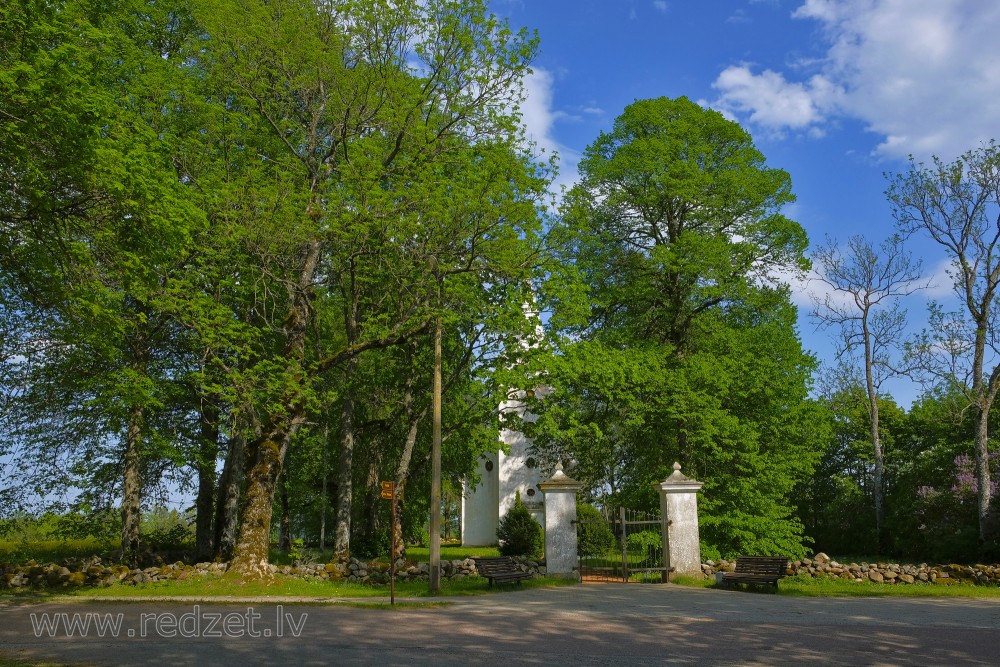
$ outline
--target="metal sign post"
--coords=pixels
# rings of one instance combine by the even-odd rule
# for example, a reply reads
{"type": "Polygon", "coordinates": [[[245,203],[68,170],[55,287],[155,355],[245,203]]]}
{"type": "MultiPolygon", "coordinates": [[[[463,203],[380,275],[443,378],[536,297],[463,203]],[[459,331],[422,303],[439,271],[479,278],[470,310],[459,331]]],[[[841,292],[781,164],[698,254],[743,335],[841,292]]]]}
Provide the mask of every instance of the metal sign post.
{"type": "Polygon", "coordinates": [[[396,563],[395,543],[394,534],[396,517],[395,484],[391,481],[381,481],[381,498],[390,500],[391,506],[390,547],[390,604],[394,606],[394,587],[396,563]]]}

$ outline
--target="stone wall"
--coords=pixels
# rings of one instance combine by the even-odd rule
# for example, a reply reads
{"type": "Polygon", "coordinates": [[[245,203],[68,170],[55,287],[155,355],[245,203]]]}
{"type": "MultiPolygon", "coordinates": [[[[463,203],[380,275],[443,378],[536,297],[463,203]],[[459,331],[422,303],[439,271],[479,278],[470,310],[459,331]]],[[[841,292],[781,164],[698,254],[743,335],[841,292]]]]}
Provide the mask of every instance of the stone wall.
{"type": "MultiPolygon", "coordinates": [[[[790,561],[787,572],[788,576],[798,576],[814,578],[837,578],[861,583],[868,582],[890,584],[917,584],[924,583],[942,585],[955,584],[1000,585],[1000,565],[985,565],[979,564],[970,566],[954,564],[936,565],[929,564],[857,563],[839,563],[822,552],[811,558],[790,561]]],[[[735,568],[735,562],[721,560],[717,563],[710,560],[701,567],[705,575],[711,577],[717,572],[732,572],[735,568]]]]}
{"type": "MultiPolygon", "coordinates": [[[[101,562],[101,558],[93,557],[86,559],[69,559],[61,563],[10,565],[0,564],[0,589],[15,590],[44,587],[51,588],[65,588],[85,586],[102,587],[118,584],[133,585],[162,581],[183,580],[221,576],[227,569],[227,563],[201,563],[190,565],[179,562],[159,566],[133,569],[126,566],[101,562]]],[[[377,584],[389,584],[388,564],[375,562],[369,563],[353,558],[346,564],[299,564],[288,566],[269,565],[271,572],[277,576],[297,577],[308,580],[322,580],[377,584]]],[[[441,576],[445,579],[459,579],[478,576],[473,559],[441,561],[441,576]]],[[[429,564],[409,562],[400,559],[397,563],[396,581],[427,580],[429,564]]],[[[536,577],[545,575],[545,564],[522,557],[514,557],[522,571],[530,572],[536,577]]]]}

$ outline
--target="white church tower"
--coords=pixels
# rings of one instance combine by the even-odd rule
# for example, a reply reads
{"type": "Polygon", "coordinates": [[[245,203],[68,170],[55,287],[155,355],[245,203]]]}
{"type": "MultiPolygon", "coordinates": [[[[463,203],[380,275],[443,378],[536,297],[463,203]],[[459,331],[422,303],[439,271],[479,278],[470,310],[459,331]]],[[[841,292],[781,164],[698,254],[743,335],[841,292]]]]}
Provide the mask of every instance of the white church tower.
{"type": "MultiPolygon", "coordinates": [[[[544,510],[543,495],[539,486],[541,479],[536,462],[529,454],[531,441],[523,432],[502,427],[498,438],[505,446],[507,453],[501,450],[483,457],[477,470],[480,480],[475,487],[463,481],[461,528],[463,546],[485,546],[497,544],[497,531],[501,518],[515,505],[515,499],[519,494],[526,508],[544,528],[544,510]]],[[[543,386],[533,390],[518,390],[510,393],[507,400],[499,406],[502,426],[505,414],[515,417],[532,424],[538,417],[527,411],[524,400],[529,397],[541,398],[551,390],[543,386]]],[[[526,348],[535,346],[544,334],[540,323],[535,328],[534,341],[521,341],[526,348]]],[[[538,314],[530,304],[524,304],[526,318],[537,320],[538,314]]]]}
{"type": "MultiPolygon", "coordinates": [[[[504,428],[500,432],[500,440],[509,452],[498,451],[481,458],[478,470],[480,481],[475,487],[463,483],[462,516],[461,534],[463,546],[484,546],[497,544],[497,531],[501,518],[514,506],[517,495],[539,523],[544,526],[544,510],[543,497],[539,485],[541,478],[536,462],[529,455],[530,440],[520,431],[504,428]]],[[[524,401],[527,393],[522,390],[512,393],[511,398],[500,405],[501,415],[513,414],[532,424],[538,416],[527,411],[524,401]]],[[[548,388],[542,387],[528,395],[543,397],[548,388]]]]}

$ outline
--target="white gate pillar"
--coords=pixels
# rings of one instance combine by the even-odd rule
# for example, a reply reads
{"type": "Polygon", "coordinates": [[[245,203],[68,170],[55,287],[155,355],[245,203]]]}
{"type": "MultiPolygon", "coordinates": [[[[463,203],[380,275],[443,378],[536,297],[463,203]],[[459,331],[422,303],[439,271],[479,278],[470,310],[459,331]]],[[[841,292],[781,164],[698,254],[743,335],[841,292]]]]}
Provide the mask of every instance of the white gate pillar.
{"type": "Polygon", "coordinates": [[[702,578],[697,501],[697,493],[704,484],[685,476],[680,472],[681,464],[674,462],[674,472],[663,482],[653,484],[660,494],[662,529],[665,551],[665,564],[669,575],[680,574],[702,578]]]}
{"type": "Polygon", "coordinates": [[[583,487],[583,483],[573,480],[564,473],[560,462],[551,478],[538,484],[545,496],[544,506],[545,518],[545,555],[547,576],[578,577],[576,567],[578,562],[576,522],[576,492],[583,487]]]}

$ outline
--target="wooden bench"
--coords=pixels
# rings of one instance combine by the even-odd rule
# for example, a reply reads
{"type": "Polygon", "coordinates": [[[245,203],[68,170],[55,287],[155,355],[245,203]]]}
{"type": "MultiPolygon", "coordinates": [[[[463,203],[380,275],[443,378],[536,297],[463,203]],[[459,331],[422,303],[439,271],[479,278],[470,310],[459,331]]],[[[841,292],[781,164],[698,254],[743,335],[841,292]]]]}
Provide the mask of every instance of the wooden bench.
{"type": "Polygon", "coordinates": [[[730,588],[735,584],[764,585],[772,585],[777,589],[779,579],[787,575],[787,558],[781,557],[744,556],[737,558],[734,572],[724,572],[720,582],[723,587],[730,588]]]}
{"type": "Polygon", "coordinates": [[[488,579],[492,589],[494,581],[502,583],[512,582],[532,578],[533,573],[521,570],[509,556],[496,557],[474,558],[478,575],[488,579]]]}

